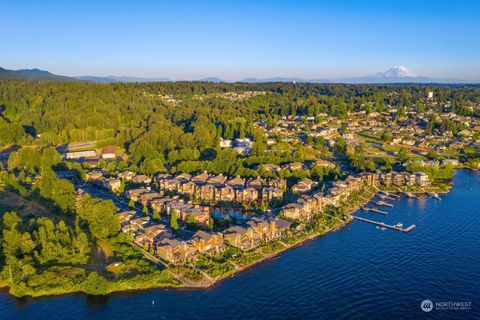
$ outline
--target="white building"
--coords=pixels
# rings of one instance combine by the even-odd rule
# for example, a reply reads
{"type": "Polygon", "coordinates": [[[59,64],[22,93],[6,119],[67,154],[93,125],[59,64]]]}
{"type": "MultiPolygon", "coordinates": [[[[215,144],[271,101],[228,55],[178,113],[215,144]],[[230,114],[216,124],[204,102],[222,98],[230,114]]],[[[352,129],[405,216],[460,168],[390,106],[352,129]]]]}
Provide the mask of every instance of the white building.
{"type": "Polygon", "coordinates": [[[233,144],[232,141],[233,140],[225,139],[220,139],[220,147],[223,148],[231,148],[233,144]]]}
{"type": "Polygon", "coordinates": [[[96,152],[93,150],[89,150],[87,151],[69,152],[64,155],[64,159],[74,159],[89,158],[93,158],[97,156],[96,152]]]}

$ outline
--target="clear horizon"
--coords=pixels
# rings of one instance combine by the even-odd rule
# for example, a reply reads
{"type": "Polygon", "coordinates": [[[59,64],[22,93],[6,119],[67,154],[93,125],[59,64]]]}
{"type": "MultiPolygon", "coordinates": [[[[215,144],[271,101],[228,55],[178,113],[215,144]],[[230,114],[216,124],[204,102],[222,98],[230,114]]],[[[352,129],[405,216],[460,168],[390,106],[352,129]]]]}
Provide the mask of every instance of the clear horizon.
{"type": "Polygon", "coordinates": [[[200,3],[192,1],[170,2],[139,1],[134,4],[121,1],[114,1],[71,3],[66,1],[16,2],[0,1],[4,25],[11,26],[0,31],[4,44],[0,50],[0,66],[9,69],[37,68],[66,76],[102,76],[167,77],[173,80],[217,77],[227,80],[238,80],[246,78],[293,77],[308,79],[329,79],[368,76],[398,65],[405,66],[419,75],[440,78],[451,78],[469,81],[480,80],[480,45],[476,39],[480,24],[478,17],[480,3],[468,0],[455,2],[426,0],[414,4],[404,1],[346,1],[339,3],[332,1],[273,1],[230,3],[207,1],[200,3]]]}

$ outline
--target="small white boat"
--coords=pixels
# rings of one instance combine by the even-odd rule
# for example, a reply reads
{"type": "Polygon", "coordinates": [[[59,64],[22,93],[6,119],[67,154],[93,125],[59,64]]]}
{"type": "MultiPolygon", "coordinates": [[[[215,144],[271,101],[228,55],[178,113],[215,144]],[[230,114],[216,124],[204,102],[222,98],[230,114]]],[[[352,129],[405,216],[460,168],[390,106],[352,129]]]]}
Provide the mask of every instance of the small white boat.
{"type": "Polygon", "coordinates": [[[403,226],[403,223],[397,223],[395,226],[395,227],[400,228],[404,227],[403,226]]]}

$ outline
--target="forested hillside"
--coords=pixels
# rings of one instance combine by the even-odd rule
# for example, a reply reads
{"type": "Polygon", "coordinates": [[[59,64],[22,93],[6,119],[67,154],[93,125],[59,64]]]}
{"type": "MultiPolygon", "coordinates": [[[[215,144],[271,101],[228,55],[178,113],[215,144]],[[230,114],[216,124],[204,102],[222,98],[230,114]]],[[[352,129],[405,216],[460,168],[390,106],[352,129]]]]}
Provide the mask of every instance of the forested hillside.
{"type": "MultiPolygon", "coordinates": [[[[419,113],[425,110],[425,94],[429,87],[411,86],[400,86],[301,84],[272,83],[266,84],[237,84],[189,82],[167,83],[107,84],[57,82],[42,82],[11,80],[0,80],[0,145],[46,145],[95,140],[113,144],[125,148],[133,164],[140,166],[146,162],[155,167],[200,159],[211,159],[221,137],[226,138],[253,137],[258,149],[262,149],[263,138],[252,124],[252,120],[263,119],[270,124],[274,124],[280,116],[300,114],[313,115],[324,113],[342,119],[351,111],[383,111],[390,105],[409,110],[413,105],[419,113]],[[221,93],[263,92],[267,93],[249,98],[230,99],[221,93]]],[[[453,100],[452,111],[459,114],[479,116],[478,107],[474,112],[469,107],[479,104],[480,98],[477,88],[470,87],[444,87],[435,87],[436,101],[440,104],[453,100]]]]}

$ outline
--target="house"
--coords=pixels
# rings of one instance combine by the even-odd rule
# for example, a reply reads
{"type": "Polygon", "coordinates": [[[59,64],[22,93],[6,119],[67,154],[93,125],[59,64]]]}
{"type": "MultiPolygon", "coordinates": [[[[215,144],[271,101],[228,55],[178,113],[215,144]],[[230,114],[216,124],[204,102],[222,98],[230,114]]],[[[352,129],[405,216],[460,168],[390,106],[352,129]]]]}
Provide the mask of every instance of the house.
{"type": "Polygon", "coordinates": [[[292,223],[288,221],[270,216],[263,217],[255,217],[246,223],[260,235],[262,240],[269,241],[279,237],[285,234],[285,233],[290,227],[292,223]]]}
{"type": "Polygon", "coordinates": [[[386,172],[388,173],[381,173],[379,179],[381,184],[387,187],[391,186],[393,181],[392,178],[392,173],[390,172],[386,172]]]}
{"type": "Polygon", "coordinates": [[[151,200],[150,202],[150,206],[154,212],[162,213],[166,213],[166,206],[169,201],[172,201],[172,198],[167,197],[163,197],[161,198],[156,198],[151,200]]]}
{"type": "Polygon", "coordinates": [[[238,189],[234,189],[235,197],[235,201],[238,202],[252,202],[258,199],[259,197],[259,193],[257,189],[251,188],[240,188],[238,189]]]}
{"type": "Polygon", "coordinates": [[[231,148],[233,145],[232,140],[226,139],[220,139],[220,144],[219,144],[221,148],[231,148]]]}
{"type": "Polygon", "coordinates": [[[177,191],[185,195],[191,196],[195,195],[196,189],[197,189],[197,185],[192,181],[186,181],[188,182],[178,184],[178,188],[177,191]]]}
{"type": "Polygon", "coordinates": [[[248,148],[252,148],[254,144],[251,140],[250,138],[238,138],[236,139],[235,140],[235,144],[237,147],[248,148]]]}
{"type": "Polygon", "coordinates": [[[134,217],[136,213],[134,210],[129,210],[131,211],[124,211],[117,213],[118,219],[121,225],[123,226],[129,223],[130,220],[134,217]]]}
{"type": "Polygon", "coordinates": [[[153,248],[156,242],[162,239],[169,238],[173,237],[173,234],[169,231],[165,225],[161,224],[154,224],[156,225],[151,225],[144,228],[141,232],[137,233],[134,237],[134,242],[138,245],[142,247],[153,248]]]}
{"type": "Polygon", "coordinates": [[[145,193],[149,192],[149,190],[145,188],[139,188],[135,189],[132,189],[127,191],[127,198],[135,202],[139,201],[140,197],[143,193],[145,193]]]}
{"type": "Polygon", "coordinates": [[[197,184],[206,183],[207,181],[210,177],[208,173],[207,172],[203,172],[197,175],[192,177],[191,180],[193,182],[197,184]]]}
{"type": "Polygon", "coordinates": [[[195,194],[196,198],[204,200],[211,201],[215,200],[215,192],[216,188],[215,185],[211,184],[204,184],[206,185],[198,186],[197,185],[196,190],[195,194]]]}
{"type": "Polygon", "coordinates": [[[103,148],[101,152],[102,159],[107,160],[116,160],[115,147],[114,145],[108,145],[103,148]]]}
{"type": "Polygon", "coordinates": [[[276,218],[275,223],[276,223],[276,227],[278,234],[278,236],[285,235],[291,228],[292,222],[280,218],[276,218]]]}
{"type": "Polygon", "coordinates": [[[279,188],[265,187],[267,188],[263,188],[262,191],[261,197],[263,201],[269,201],[269,202],[281,199],[283,198],[283,189],[279,188]]]}
{"type": "Polygon", "coordinates": [[[196,255],[197,250],[195,246],[184,241],[180,241],[172,238],[165,238],[155,243],[156,250],[156,254],[169,263],[176,265],[180,265],[194,260],[196,255]]]}
{"type": "Polygon", "coordinates": [[[210,214],[210,208],[207,206],[193,205],[195,206],[184,206],[180,208],[179,212],[179,216],[180,220],[186,224],[190,216],[194,217],[197,224],[199,226],[206,228],[210,226],[211,219],[210,214]]]}
{"type": "Polygon", "coordinates": [[[302,179],[296,184],[291,188],[292,192],[299,193],[306,193],[319,184],[307,178],[303,178],[305,179],[302,179]]]}
{"type": "Polygon", "coordinates": [[[152,200],[160,198],[164,197],[163,196],[162,194],[155,192],[145,192],[147,193],[143,193],[139,196],[139,200],[138,201],[144,206],[148,206],[150,205],[152,200]]]}
{"type": "Polygon", "coordinates": [[[379,176],[377,173],[363,172],[362,174],[361,172],[359,176],[362,180],[363,178],[364,183],[370,186],[378,187],[379,183],[379,176]]]}
{"type": "Polygon", "coordinates": [[[144,227],[150,223],[150,218],[148,217],[138,217],[140,218],[136,218],[132,219],[121,228],[122,232],[129,234],[136,234],[141,231],[142,231],[144,227]]]}
{"type": "Polygon", "coordinates": [[[119,178],[125,181],[131,181],[136,175],[137,174],[131,171],[124,171],[118,175],[119,178]]]}
{"type": "Polygon", "coordinates": [[[217,186],[218,185],[224,185],[227,179],[227,177],[222,175],[223,174],[218,174],[220,175],[213,176],[209,178],[208,177],[207,183],[217,186]]]}
{"type": "Polygon", "coordinates": [[[182,173],[178,175],[174,178],[177,180],[183,182],[189,181],[193,178],[192,177],[190,174],[186,173],[182,173]]]}
{"type": "Polygon", "coordinates": [[[414,186],[416,183],[416,179],[415,174],[411,174],[407,172],[404,172],[403,174],[406,186],[414,186]]]}
{"type": "Polygon", "coordinates": [[[233,188],[227,185],[228,186],[224,186],[216,187],[215,196],[215,201],[221,201],[230,202],[235,200],[235,193],[233,188]]]}
{"type": "Polygon", "coordinates": [[[281,170],[281,167],[277,165],[268,163],[266,164],[261,164],[260,166],[260,170],[262,170],[273,173],[282,171],[281,170]]]}
{"type": "Polygon", "coordinates": [[[161,173],[156,175],[155,180],[156,181],[158,185],[160,190],[166,189],[164,187],[165,183],[173,178],[172,175],[164,173],[161,173]]]}
{"type": "Polygon", "coordinates": [[[286,184],[286,180],[284,179],[279,180],[273,179],[271,180],[269,180],[268,185],[269,187],[274,188],[279,188],[283,190],[286,190],[287,185],[286,184]]]}
{"type": "Polygon", "coordinates": [[[250,180],[247,183],[247,187],[252,188],[259,190],[261,190],[262,189],[264,185],[264,181],[261,177],[257,177],[257,178],[250,180]]]}
{"type": "Polygon", "coordinates": [[[150,184],[152,180],[151,178],[145,175],[135,175],[137,176],[133,177],[131,181],[134,183],[139,184],[150,184]]]}
{"type": "Polygon", "coordinates": [[[104,188],[113,192],[116,193],[120,191],[122,186],[122,183],[120,179],[107,179],[102,181],[103,183],[103,185],[102,185],[104,188]]]}
{"type": "Polygon", "coordinates": [[[321,159],[319,159],[315,161],[313,166],[315,166],[323,168],[334,168],[335,166],[335,164],[329,161],[321,159]]]}
{"type": "Polygon", "coordinates": [[[416,184],[419,186],[429,186],[430,184],[429,178],[427,174],[422,172],[417,172],[419,173],[415,173],[416,180],[416,184]]]}
{"type": "Polygon", "coordinates": [[[323,197],[322,201],[322,205],[324,208],[328,206],[338,207],[340,204],[340,197],[338,196],[333,195],[330,193],[323,197]]]}
{"type": "Polygon", "coordinates": [[[90,171],[85,174],[85,181],[89,182],[93,182],[99,180],[103,178],[103,173],[99,171],[90,171]]]}
{"type": "Polygon", "coordinates": [[[406,184],[405,177],[402,173],[393,173],[392,176],[392,180],[394,185],[397,186],[402,186],[406,184]]]}
{"type": "Polygon", "coordinates": [[[256,248],[261,242],[261,235],[256,232],[249,226],[234,226],[224,231],[224,236],[225,242],[231,245],[244,251],[250,250],[256,248]]]}
{"type": "Polygon", "coordinates": [[[281,212],[284,217],[292,219],[299,220],[303,221],[310,220],[311,216],[311,207],[306,203],[290,203],[282,207],[282,208],[281,212]]]}
{"type": "Polygon", "coordinates": [[[222,233],[212,233],[199,230],[192,236],[191,242],[197,249],[201,253],[213,256],[214,255],[223,252],[225,248],[224,241],[222,233]]]}
{"type": "Polygon", "coordinates": [[[289,163],[287,166],[287,167],[290,171],[294,171],[301,170],[303,168],[303,164],[299,162],[295,162],[293,163],[289,163]]]}
{"type": "Polygon", "coordinates": [[[245,180],[240,177],[238,174],[237,176],[229,180],[225,183],[226,185],[234,188],[243,187],[245,184],[245,180]]]}
{"type": "Polygon", "coordinates": [[[161,178],[157,180],[158,186],[159,184],[159,189],[165,191],[176,192],[180,189],[182,184],[188,181],[188,180],[179,179],[175,177],[170,179],[168,178],[163,179],[161,178]]]}

